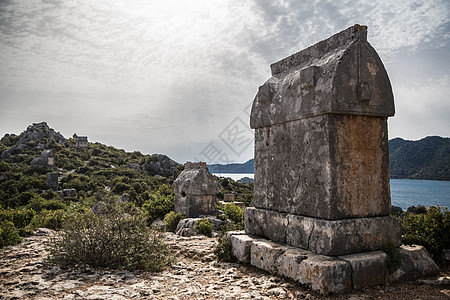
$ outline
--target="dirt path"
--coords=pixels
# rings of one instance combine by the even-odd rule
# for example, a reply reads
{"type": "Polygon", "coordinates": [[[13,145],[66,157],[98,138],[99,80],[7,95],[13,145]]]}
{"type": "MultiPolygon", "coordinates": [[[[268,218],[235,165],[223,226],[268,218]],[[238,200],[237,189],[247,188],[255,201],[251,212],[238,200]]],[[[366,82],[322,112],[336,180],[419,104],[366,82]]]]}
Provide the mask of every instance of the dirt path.
{"type": "MultiPolygon", "coordinates": [[[[0,250],[0,299],[106,299],[110,300],[129,299],[285,299],[406,299],[450,299],[450,284],[440,284],[434,278],[425,283],[417,281],[386,286],[377,286],[343,295],[324,297],[296,285],[291,281],[268,274],[250,266],[230,263],[219,263],[215,261],[212,251],[216,243],[215,239],[200,237],[183,238],[172,234],[166,234],[166,240],[177,255],[177,263],[168,270],[155,274],[150,273],[106,270],[74,270],[45,265],[43,261],[47,254],[44,247],[44,242],[54,232],[41,229],[33,236],[24,239],[22,243],[0,250]]],[[[450,275],[448,269],[440,273],[441,277],[450,275]]]]}

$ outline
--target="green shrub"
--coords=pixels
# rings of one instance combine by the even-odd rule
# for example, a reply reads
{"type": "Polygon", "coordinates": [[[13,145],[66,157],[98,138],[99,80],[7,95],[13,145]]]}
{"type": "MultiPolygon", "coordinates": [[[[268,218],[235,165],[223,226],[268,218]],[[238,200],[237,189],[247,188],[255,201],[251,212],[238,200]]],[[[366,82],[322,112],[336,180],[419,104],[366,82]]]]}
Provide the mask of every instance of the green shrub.
{"type": "Polygon", "coordinates": [[[205,218],[204,218],[198,222],[194,227],[199,233],[204,235],[208,237],[211,237],[214,226],[209,219],[205,218]]]}
{"type": "Polygon", "coordinates": [[[0,221],[9,221],[13,223],[16,228],[22,228],[30,224],[35,214],[34,210],[30,209],[9,209],[5,210],[0,207],[0,221]]]}
{"type": "Polygon", "coordinates": [[[170,211],[164,218],[164,220],[167,233],[168,232],[175,232],[175,231],[180,220],[184,219],[186,217],[181,213],[175,213],[174,211],[170,211]]]}
{"type": "Polygon", "coordinates": [[[402,242],[405,244],[415,244],[422,245],[435,257],[439,257],[443,249],[450,249],[450,213],[447,207],[440,207],[430,206],[426,212],[422,214],[416,214],[408,212],[404,214],[401,220],[402,231],[403,237],[402,242]]]}
{"type": "Polygon", "coordinates": [[[223,205],[222,210],[225,214],[228,219],[232,220],[237,230],[241,230],[244,229],[244,209],[241,208],[233,203],[230,203],[223,205]]]}
{"type": "Polygon", "coordinates": [[[96,215],[89,211],[83,213],[71,215],[68,220],[59,237],[52,239],[49,245],[50,255],[48,261],[63,266],[81,266],[88,265],[92,267],[100,267],[131,270],[159,271],[172,264],[173,258],[162,238],[146,226],[146,219],[141,210],[128,203],[119,204],[104,204],[104,213],[96,215]]]}
{"type": "Polygon", "coordinates": [[[4,246],[13,245],[21,241],[21,237],[20,237],[18,229],[14,226],[13,222],[6,220],[0,220],[0,248],[3,248],[4,246]]]}
{"type": "Polygon", "coordinates": [[[158,193],[156,194],[151,194],[150,199],[143,204],[142,208],[146,212],[149,219],[151,221],[158,219],[162,219],[165,215],[174,209],[174,195],[163,195],[158,193]]]}
{"type": "Polygon", "coordinates": [[[63,210],[67,209],[67,205],[59,198],[55,198],[48,200],[40,196],[35,195],[29,202],[27,206],[37,212],[39,212],[45,209],[48,210],[63,210]]]}
{"type": "Polygon", "coordinates": [[[219,261],[226,262],[235,262],[236,260],[232,253],[232,247],[231,242],[227,239],[226,234],[225,232],[221,232],[217,238],[218,243],[214,250],[214,254],[217,256],[217,260],[219,261]]]}
{"type": "Polygon", "coordinates": [[[399,248],[392,242],[386,242],[388,243],[384,243],[381,247],[381,250],[384,251],[387,255],[387,265],[391,273],[398,269],[399,266],[400,268],[401,262],[401,256],[399,248]]]}
{"type": "Polygon", "coordinates": [[[44,209],[35,215],[31,223],[33,228],[46,228],[54,230],[58,230],[62,228],[67,218],[67,212],[62,209],[54,210],[50,210],[44,209]]]}

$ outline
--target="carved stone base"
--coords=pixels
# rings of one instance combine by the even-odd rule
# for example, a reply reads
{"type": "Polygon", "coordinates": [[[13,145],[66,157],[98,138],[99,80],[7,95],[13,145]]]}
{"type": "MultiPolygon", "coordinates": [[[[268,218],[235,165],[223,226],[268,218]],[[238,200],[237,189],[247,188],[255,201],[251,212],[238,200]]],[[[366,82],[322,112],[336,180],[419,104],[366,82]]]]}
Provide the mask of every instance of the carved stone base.
{"type": "Polygon", "coordinates": [[[303,285],[307,285],[313,290],[326,295],[332,293],[340,293],[373,285],[383,284],[396,281],[435,275],[439,273],[439,269],[427,252],[422,246],[403,246],[399,247],[402,258],[402,264],[397,270],[390,273],[386,263],[387,255],[382,251],[374,251],[335,257],[316,254],[309,251],[279,243],[275,243],[264,239],[248,235],[243,231],[229,232],[228,237],[232,245],[232,253],[240,262],[247,263],[271,273],[290,278],[303,285]]]}
{"type": "Polygon", "coordinates": [[[252,207],[247,207],[245,213],[245,227],[247,233],[296,247],[311,251],[318,254],[335,256],[379,250],[384,243],[391,242],[397,246],[401,246],[401,230],[399,221],[391,216],[356,218],[337,220],[330,220],[301,216],[252,207]]]}

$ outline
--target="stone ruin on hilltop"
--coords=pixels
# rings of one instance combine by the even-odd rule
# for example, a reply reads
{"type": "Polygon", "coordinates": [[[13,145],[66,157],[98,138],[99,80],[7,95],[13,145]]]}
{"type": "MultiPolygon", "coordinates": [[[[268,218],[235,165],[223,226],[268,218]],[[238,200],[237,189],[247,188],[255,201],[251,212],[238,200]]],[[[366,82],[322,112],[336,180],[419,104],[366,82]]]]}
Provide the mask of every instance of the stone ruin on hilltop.
{"type": "Polygon", "coordinates": [[[386,244],[401,246],[400,222],[389,215],[391,210],[387,124],[387,118],[394,115],[394,99],[388,75],[377,53],[367,41],[367,27],[356,25],[272,65],[272,77],[260,87],[253,104],[249,125],[255,130],[255,163],[254,202],[245,211],[245,232],[229,233],[234,255],[240,260],[269,272],[288,277],[323,294],[346,291],[403,279],[434,274],[439,270],[423,247],[399,247],[403,263],[396,271],[387,269],[387,253],[379,250],[386,244]]]}

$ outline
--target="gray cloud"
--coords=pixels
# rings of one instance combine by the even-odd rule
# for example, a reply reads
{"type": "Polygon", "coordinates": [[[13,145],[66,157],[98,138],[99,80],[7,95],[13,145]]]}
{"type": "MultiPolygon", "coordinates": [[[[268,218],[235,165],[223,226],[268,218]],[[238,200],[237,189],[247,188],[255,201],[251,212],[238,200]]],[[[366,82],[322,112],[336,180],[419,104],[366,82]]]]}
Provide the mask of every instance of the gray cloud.
{"type": "Polygon", "coordinates": [[[238,157],[228,150],[218,135],[237,117],[248,120],[245,110],[253,99],[258,88],[270,75],[269,64],[300,50],[356,23],[369,25],[369,40],[380,54],[392,79],[398,113],[391,123],[391,133],[407,138],[419,138],[427,134],[448,135],[443,128],[450,128],[442,113],[448,111],[445,86],[448,82],[449,46],[449,6],[448,1],[336,1],[304,1],[282,0],[277,1],[199,0],[183,1],[169,0],[162,2],[142,0],[115,1],[57,0],[26,1],[12,0],[0,3],[0,133],[20,133],[29,123],[45,120],[56,129],[69,136],[75,132],[88,135],[94,140],[145,153],[160,152],[169,154],[179,161],[193,160],[211,141],[228,153],[231,160],[244,161],[253,156],[251,147],[238,157]],[[408,121],[412,116],[420,115],[420,111],[411,109],[411,101],[427,104],[422,107],[423,115],[435,115],[436,124],[415,122],[408,121]],[[434,91],[432,99],[426,95],[434,91]]]}

